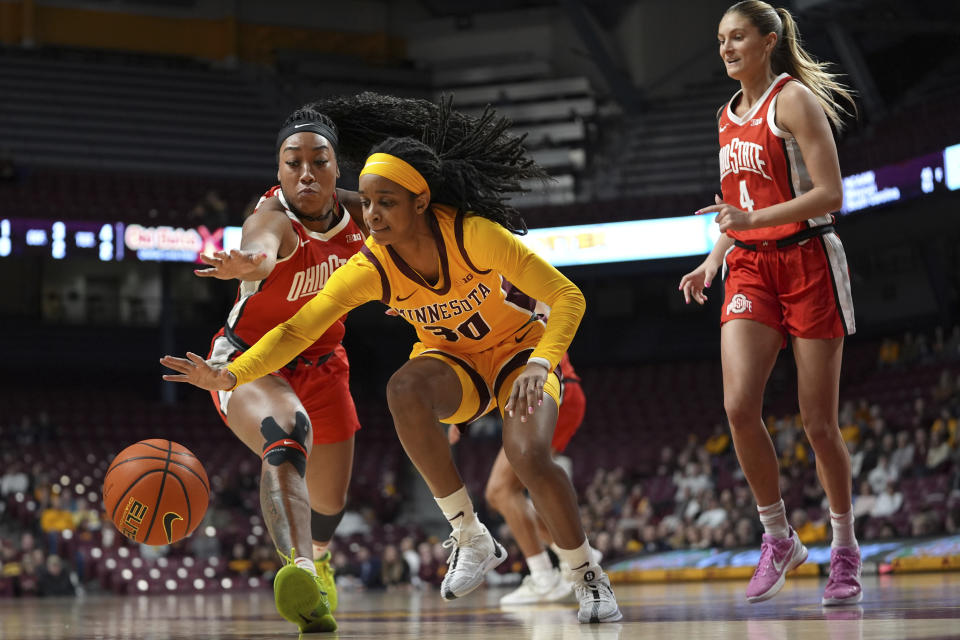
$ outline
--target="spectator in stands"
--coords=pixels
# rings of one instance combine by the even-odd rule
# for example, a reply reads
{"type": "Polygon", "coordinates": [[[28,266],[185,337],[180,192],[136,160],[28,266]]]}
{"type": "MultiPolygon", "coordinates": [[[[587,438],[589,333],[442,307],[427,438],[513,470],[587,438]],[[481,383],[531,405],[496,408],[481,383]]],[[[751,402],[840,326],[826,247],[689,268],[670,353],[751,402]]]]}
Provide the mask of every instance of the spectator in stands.
{"type": "Polygon", "coordinates": [[[50,496],[49,504],[42,512],[40,524],[41,528],[47,537],[47,543],[51,553],[56,551],[59,535],[63,531],[74,529],[74,521],[73,514],[68,510],[63,507],[63,498],[59,492],[52,492],[50,496]]]}
{"type": "Polygon", "coordinates": [[[791,525],[796,532],[801,542],[808,545],[822,542],[827,540],[827,526],[825,521],[811,521],[807,512],[805,509],[795,509],[791,516],[791,525]]]}
{"type": "Polygon", "coordinates": [[[689,499],[696,496],[705,489],[712,489],[713,485],[712,479],[703,471],[698,463],[694,462],[689,462],[685,467],[683,473],[677,471],[674,475],[674,483],[677,488],[676,497],[679,500],[685,497],[689,499]]]}
{"type": "Polygon", "coordinates": [[[877,496],[873,493],[870,482],[860,482],[860,493],[854,499],[853,506],[854,516],[859,521],[869,516],[877,501],[877,496]]]}
{"type": "Polygon", "coordinates": [[[954,447],[956,442],[958,420],[951,412],[950,408],[942,407],[938,417],[933,423],[931,427],[931,434],[934,435],[940,433],[944,435],[947,441],[949,447],[954,447]]]}
{"type": "Polygon", "coordinates": [[[410,582],[415,587],[420,587],[422,582],[419,575],[421,562],[420,554],[417,551],[414,538],[411,536],[405,536],[401,541],[400,548],[401,554],[409,569],[410,582]]]}
{"type": "Polygon", "coordinates": [[[945,434],[941,430],[933,433],[930,439],[930,447],[927,453],[926,460],[926,470],[928,475],[936,474],[945,470],[949,462],[950,458],[951,450],[945,434]]]}
{"type": "Polygon", "coordinates": [[[915,449],[914,445],[910,440],[910,433],[904,429],[896,433],[896,447],[890,457],[893,468],[897,471],[899,477],[904,477],[909,474],[914,463],[915,455],[915,449]]]}
{"type": "Polygon", "coordinates": [[[729,434],[722,424],[718,423],[714,427],[713,433],[707,440],[704,445],[705,450],[712,456],[720,456],[728,451],[731,443],[729,434]]]}
{"type": "Polygon", "coordinates": [[[887,338],[883,340],[879,350],[878,359],[878,366],[881,368],[893,366],[899,363],[900,357],[900,345],[895,339],[887,338]]]}
{"type": "Polygon", "coordinates": [[[881,453],[878,458],[878,462],[875,468],[869,472],[867,479],[874,493],[878,495],[883,492],[889,482],[895,482],[900,478],[897,470],[892,464],[887,455],[881,453]]]}
{"type": "Polygon", "coordinates": [[[47,596],[59,596],[76,595],[76,588],[72,581],[68,571],[65,570],[62,559],[56,555],[52,554],[46,557],[45,567],[38,580],[38,591],[40,595],[47,596]]]}
{"type": "Polygon", "coordinates": [[[26,495],[29,490],[29,478],[21,465],[16,462],[12,462],[7,467],[2,477],[0,477],[0,496],[4,497],[8,495],[13,495],[19,493],[26,495]]]}
{"type": "Polygon", "coordinates": [[[33,553],[22,553],[19,563],[20,570],[16,577],[15,590],[16,595],[26,597],[39,595],[40,577],[38,570],[37,561],[33,553]]]}
{"type": "Polygon", "coordinates": [[[381,564],[381,582],[383,586],[389,590],[394,590],[400,587],[408,586],[410,583],[410,568],[404,558],[400,553],[396,545],[392,544],[387,544],[383,550],[381,564]]]}
{"type": "Polygon", "coordinates": [[[883,491],[877,498],[874,506],[870,513],[873,518],[882,518],[890,516],[899,511],[903,503],[903,494],[896,489],[896,482],[891,480],[887,484],[883,491]]]}
{"type": "Polygon", "coordinates": [[[914,465],[914,475],[926,475],[926,464],[929,446],[928,443],[928,434],[926,428],[915,428],[913,441],[915,450],[914,465]]]}

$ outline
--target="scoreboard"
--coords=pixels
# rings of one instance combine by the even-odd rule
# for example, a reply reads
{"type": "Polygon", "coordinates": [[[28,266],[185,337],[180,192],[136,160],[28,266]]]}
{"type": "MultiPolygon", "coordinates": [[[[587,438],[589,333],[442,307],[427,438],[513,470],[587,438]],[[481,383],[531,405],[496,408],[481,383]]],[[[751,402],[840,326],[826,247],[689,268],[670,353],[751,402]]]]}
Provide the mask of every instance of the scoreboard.
{"type": "Polygon", "coordinates": [[[48,256],[56,260],[83,258],[99,260],[105,262],[126,260],[196,262],[200,253],[211,253],[222,249],[225,229],[210,230],[204,226],[195,227],[151,226],[113,222],[78,220],[45,220],[18,218],[0,218],[0,258],[11,256],[48,256]]]}

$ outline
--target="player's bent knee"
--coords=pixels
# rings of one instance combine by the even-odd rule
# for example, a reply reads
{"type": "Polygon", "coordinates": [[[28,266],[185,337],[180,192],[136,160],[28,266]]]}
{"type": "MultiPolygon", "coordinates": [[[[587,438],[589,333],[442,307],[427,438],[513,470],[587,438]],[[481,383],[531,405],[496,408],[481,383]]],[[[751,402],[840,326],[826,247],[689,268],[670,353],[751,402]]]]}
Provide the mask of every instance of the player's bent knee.
{"type": "Polygon", "coordinates": [[[419,401],[427,382],[423,377],[415,372],[401,368],[392,375],[387,383],[386,390],[388,404],[391,410],[401,409],[419,401]]]}
{"type": "Polygon", "coordinates": [[[307,454],[307,445],[308,439],[311,435],[311,427],[308,417],[302,412],[298,411],[295,415],[294,424],[289,434],[279,424],[275,418],[271,416],[264,419],[261,425],[261,434],[264,439],[262,458],[265,464],[275,467],[279,467],[285,463],[290,463],[296,470],[301,477],[305,477],[307,454]]]}

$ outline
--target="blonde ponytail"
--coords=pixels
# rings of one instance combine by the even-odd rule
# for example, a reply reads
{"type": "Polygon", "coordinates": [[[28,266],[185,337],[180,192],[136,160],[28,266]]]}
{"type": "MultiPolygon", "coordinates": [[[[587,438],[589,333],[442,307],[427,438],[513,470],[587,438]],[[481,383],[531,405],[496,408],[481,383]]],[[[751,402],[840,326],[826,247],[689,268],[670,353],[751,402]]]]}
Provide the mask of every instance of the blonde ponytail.
{"type": "Polygon", "coordinates": [[[851,89],[837,80],[838,76],[827,71],[830,63],[818,62],[802,47],[798,28],[790,12],[784,8],[775,8],[761,0],[745,0],[731,6],[726,13],[735,12],[747,18],[757,27],[761,34],[776,33],[778,37],[777,43],[771,57],[772,71],[776,74],[787,73],[803,84],[812,91],[824,110],[828,118],[838,131],[843,125],[842,116],[852,114],[840,104],[837,95],[850,104],[853,114],[857,112],[851,89]]]}

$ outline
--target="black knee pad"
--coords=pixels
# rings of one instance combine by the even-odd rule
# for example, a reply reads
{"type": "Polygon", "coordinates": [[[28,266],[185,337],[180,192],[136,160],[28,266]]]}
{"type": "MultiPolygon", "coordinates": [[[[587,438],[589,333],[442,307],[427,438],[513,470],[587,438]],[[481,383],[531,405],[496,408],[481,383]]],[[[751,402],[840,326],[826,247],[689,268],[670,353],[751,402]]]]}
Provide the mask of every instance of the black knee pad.
{"type": "Polygon", "coordinates": [[[291,463],[295,468],[301,477],[305,476],[307,453],[305,445],[309,427],[308,417],[303,412],[296,412],[294,428],[289,435],[284,431],[273,417],[268,417],[262,421],[261,432],[265,441],[262,453],[262,459],[273,466],[278,467],[285,462],[291,463]]]}
{"type": "Polygon", "coordinates": [[[327,515],[319,513],[315,510],[311,510],[311,522],[312,540],[319,542],[329,542],[332,538],[336,529],[343,517],[345,508],[336,514],[332,515],[327,515]]]}

